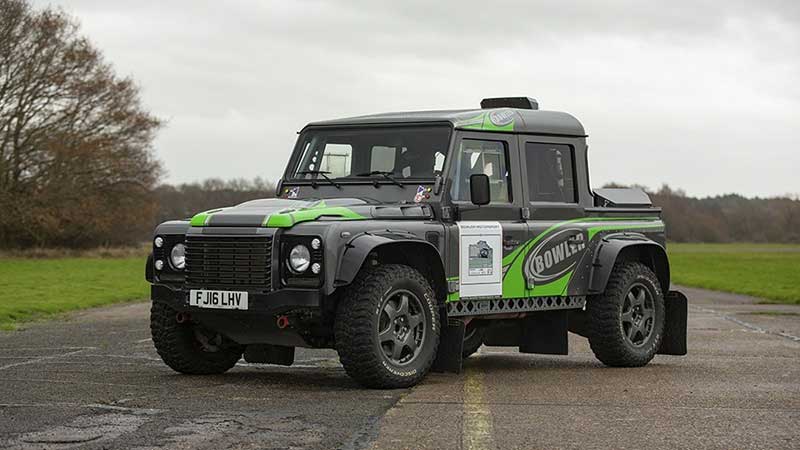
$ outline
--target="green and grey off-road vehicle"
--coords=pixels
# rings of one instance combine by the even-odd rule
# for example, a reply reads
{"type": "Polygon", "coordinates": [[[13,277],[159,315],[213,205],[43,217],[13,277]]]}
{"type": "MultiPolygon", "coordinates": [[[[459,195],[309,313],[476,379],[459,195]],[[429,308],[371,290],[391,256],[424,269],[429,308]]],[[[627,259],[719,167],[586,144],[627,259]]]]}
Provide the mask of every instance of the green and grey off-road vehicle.
{"type": "Polygon", "coordinates": [[[170,221],[157,226],[145,277],[152,283],[151,337],[159,354],[173,370],[190,374],[219,374],[233,367],[242,356],[249,362],[291,365],[295,347],[336,348],[346,372],[365,386],[387,388],[410,386],[421,380],[429,370],[459,372],[463,360],[483,345],[518,347],[521,353],[568,354],[568,331],[587,337],[597,359],[610,366],[643,366],[657,354],[685,355],[687,299],[671,288],[663,222],[644,191],[628,189],[589,189],[586,136],[581,123],[568,113],[541,111],[530,98],[500,98],[481,101],[481,109],[392,113],[313,123],[302,130],[275,197],[196,214],[191,220],[170,221]]]}

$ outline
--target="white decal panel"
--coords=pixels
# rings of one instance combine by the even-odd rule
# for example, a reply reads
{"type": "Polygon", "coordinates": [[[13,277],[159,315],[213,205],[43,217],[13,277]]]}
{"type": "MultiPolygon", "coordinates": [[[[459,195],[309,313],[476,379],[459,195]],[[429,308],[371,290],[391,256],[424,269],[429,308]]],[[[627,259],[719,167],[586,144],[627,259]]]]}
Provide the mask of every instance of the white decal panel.
{"type": "Polygon", "coordinates": [[[499,222],[470,221],[472,222],[458,222],[459,232],[460,274],[459,278],[460,286],[460,297],[487,297],[502,296],[502,228],[499,222]]]}

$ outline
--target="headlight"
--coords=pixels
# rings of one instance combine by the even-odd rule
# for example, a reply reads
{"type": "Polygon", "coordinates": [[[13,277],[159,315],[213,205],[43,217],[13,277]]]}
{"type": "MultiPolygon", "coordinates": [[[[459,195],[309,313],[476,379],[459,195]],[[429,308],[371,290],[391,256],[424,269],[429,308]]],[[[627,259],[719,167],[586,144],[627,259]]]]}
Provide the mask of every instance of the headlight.
{"type": "Polygon", "coordinates": [[[311,258],[309,249],[304,245],[296,245],[291,250],[288,261],[289,267],[294,273],[301,273],[306,271],[309,267],[311,258]]]}
{"type": "Polygon", "coordinates": [[[181,243],[177,243],[172,249],[170,255],[170,260],[172,267],[178,270],[182,270],[185,268],[186,260],[185,245],[181,243]]]}

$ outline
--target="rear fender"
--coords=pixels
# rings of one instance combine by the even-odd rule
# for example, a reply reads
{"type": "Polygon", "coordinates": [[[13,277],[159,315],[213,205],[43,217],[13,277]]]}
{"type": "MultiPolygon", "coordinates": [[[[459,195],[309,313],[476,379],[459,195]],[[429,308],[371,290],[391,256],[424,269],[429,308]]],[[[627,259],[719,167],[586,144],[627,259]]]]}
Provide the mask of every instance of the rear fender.
{"type": "Polygon", "coordinates": [[[619,259],[626,259],[640,261],[652,269],[658,277],[662,290],[665,294],[669,291],[670,281],[670,273],[667,255],[663,246],[641,235],[641,238],[629,235],[623,235],[616,239],[613,235],[603,238],[595,252],[592,265],[592,272],[590,280],[590,294],[598,294],[604,292],[614,266],[619,259]]]}

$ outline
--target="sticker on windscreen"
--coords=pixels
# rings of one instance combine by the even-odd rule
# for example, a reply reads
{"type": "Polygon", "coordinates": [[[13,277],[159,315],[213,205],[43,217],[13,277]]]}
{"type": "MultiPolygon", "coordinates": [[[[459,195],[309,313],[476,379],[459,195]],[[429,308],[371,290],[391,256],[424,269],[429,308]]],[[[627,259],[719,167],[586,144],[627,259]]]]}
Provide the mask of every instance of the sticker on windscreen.
{"type": "Polygon", "coordinates": [[[426,189],[424,185],[419,185],[416,192],[414,199],[414,203],[418,203],[424,200],[425,198],[426,189]]]}
{"type": "Polygon", "coordinates": [[[287,194],[287,198],[293,199],[298,197],[300,189],[300,188],[301,187],[298,186],[288,189],[287,194]]]}

